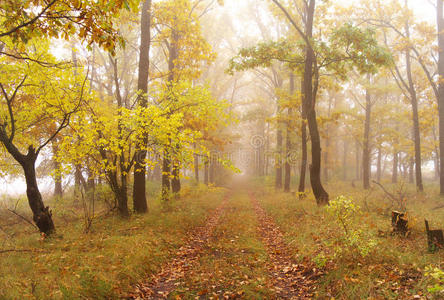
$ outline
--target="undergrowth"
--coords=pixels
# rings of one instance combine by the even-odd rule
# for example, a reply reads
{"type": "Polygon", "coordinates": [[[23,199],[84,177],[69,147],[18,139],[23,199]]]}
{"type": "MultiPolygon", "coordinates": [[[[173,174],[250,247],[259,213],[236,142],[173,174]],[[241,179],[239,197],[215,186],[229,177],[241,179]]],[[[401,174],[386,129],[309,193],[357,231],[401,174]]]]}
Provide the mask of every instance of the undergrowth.
{"type": "Polygon", "coordinates": [[[276,192],[271,180],[257,179],[254,185],[255,190],[261,189],[263,205],[285,233],[286,240],[290,247],[301,259],[308,258],[327,273],[320,279],[317,296],[321,298],[352,299],[384,299],[431,298],[442,299],[443,281],[440,271],[444,269],[444,249],[433,254],[428,252],[424,222],[424,218],[430,221],[433,228],[444,229],[444,209],[443,202],[434,186],[426,186],[426,193],[417,194],[413,186],[405,184],[393,185],[385,184],[386,188],[394,195],[403,194],[402,203],[405,207],[409,220],[409,234],[405,236],[391,233],[391,211],[400,209],[399,205],[376,186],[367,191],[344,182],[330,182],[327,186],[332,201],[330,207],[318,207],[311,192],[307,192],[305,197],[300,198],[296,193],[288,193],[276,192]]]}
{"type": "MultiPolygon", "coordinates": [[[[219,205],[224,193],[223,189],[201,187],[185,188],[180,198],[171,202],[168,210],[163,209],[162,204],[155,198],[149,198],[149,213],[145,215],[133,215],[128,219],[123,219],[112,213],[96,216],[89,232],[85,233],[81,213],[65,199],[54,205],[54,215],[57,232],[53,237],[42,239],[36,230],[5,209],[1,209],[0,234],[3,240],[0,249],[9,249],[15,251],[0,253],[0,299],[111,299],[123,297],[136,282],[158,271],[163,262],[169,259],[186,240],[188,232],[203,224],[209,212],[219,205]]],[[[26,215],[25,204],[22,209],[19,205],[17,210],[26,215]]]]}

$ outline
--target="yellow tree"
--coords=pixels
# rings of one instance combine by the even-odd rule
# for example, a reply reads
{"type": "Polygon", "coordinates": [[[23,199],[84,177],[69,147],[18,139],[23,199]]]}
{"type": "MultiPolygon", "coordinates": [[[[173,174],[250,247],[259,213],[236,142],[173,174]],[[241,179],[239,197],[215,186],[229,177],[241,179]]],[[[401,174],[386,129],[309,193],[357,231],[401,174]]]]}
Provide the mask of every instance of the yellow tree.
{"type": "MultiPolygon", "coordinates": [[[[169,89],[177,83],[181,81],[191,81],[198,78],[201,74],[201,68],[203,63],[213,61],[215,57],[211,50],[210,46],[205,40],[201,31],[198,12],[198,5],[200,1],[183,0],[175,1],[168,0],[153,4],[153,9],[154,13],[153,26],[157,29],[157,33],[155,37],[155,44],[162,48],[165,55],[164,70],[157,76],[166,78],[165,88],[169,89]]],[[[162,168],[162,195],[163,199],[168,199],[170,188],[174,194],[180,191],[180,176],[179,172],[180,166],[179,161],[175,158],[180,154],[181,144],[172,144],[164,149],[162,168]]],[[[175,103],[175,93],[169,93],[167,98],[161,100],[164,102],[175,103]]]]}

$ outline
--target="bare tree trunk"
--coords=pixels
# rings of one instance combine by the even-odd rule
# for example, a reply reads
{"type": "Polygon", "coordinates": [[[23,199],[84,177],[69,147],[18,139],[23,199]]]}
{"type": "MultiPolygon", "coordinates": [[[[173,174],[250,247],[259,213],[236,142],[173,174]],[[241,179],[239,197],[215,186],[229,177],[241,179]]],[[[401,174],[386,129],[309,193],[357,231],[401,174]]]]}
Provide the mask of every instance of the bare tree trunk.
{"type": "MultiPolygon", "coordinates": [[[[150,64],[149,57],[151,38],[150,28],[151,24],[151,0],[145,0],[143,3],[141,13],[141,38],[139,55],[138,78],[138,89],[140,94],[138,96],[138,106],[146,108],[149,100],[147,98],[149,70],[150,64]]],[[[148,141],[148,137],[146,133],[138,142],[137,141],[135,155],[136,159],[134,168],[133,201],[134,211],[138,213],[146,213],[148,210],[146,195],[146,168],[145,161],[147,154],[146,148],[148,141]]]]}
{"type": "Polygon", "coordinates": [[[412,157],[410,157],[409,162],[409,183],[412,184],[415,182],[414,177],[414,164],[415,166],[414,158],[412,157]]]}
{"type": "Polygon", "coordinates": [[[53,177],[54,179],[54,196],[56,197],[60,197],[63,195],[62,178],[60,172],[60,164],[58,160],[57,161],[58,148],[57,141],[54,141],[52,144],[53,159],[54,169],[55,173],[53,177]]]}
{"type": "Polygon", "coordinates": [[[438,62],[438,73],[439,77],[438,94],[439,128],[439,142],[440,154],[439,158],[440,164],[440,194],[444,196],[444,79],[444,29],[443,6],[443,0],[437,0],[437,24],[439,57],[438,62]]]}
{"type": "Polygon", "coordinates": [[[194,142],[194,150],[195,152],[193,158],[194,156],[194,168],[195,178],[197,185],[199,182],[199,156],[197,152],[196,154],[196,145],[194,142]]]}
{"type": "Polygon", "coordinates": [[[307,102],[304,98],[304,94],[303,90],[305,86],[304,81],[304,77],[301,80],[301,92],[303,99],[302,98],[301,109],[302,114],[301,125],[301,155],[300,176],[299,181],[298,192],[302,195],[305,191],[306,174],[307,166],[308,155],[307,144],[307,127],[306,110],[305,103],[307,102]]]}
{"type": "Polygon", "coordinates": [[[342,165],[343,173],[342,180],[345,181],[347,180],[347,162],[348,148],[348,144],[346,140],[344,140],[343,143],[343,161],[342,165]]]}
{"type": "MultiPolygon", "coordinates": [[[[317,69],[318,65],[315,65],[315,54],[313,49],[310,45],[306,45],[306,55],[304,73],[304,96],[305,106],[307,110],[307,119],[311,141],[312,163],[310,166],[310,181],[314,195],[318,205],[324,205],[329,203],[329,196],[323,187],[321,180],[321,144],[317,121],[315,108],[316,104],[316,90],[313,90],[313,77],[317,83],[319,81],[318,74],[313,74],[313,69],[317,69]]],[[[308,39],[312,39],[313,23],[315,8],[315,0],[310,0],[307,7],[306,34],[308,39]]]]}
{"type": "MultiPolygon", "coordinates": [[[[287,110],[288,117],[286,127],[286,146],[285,169],[284,192],[290,192],[291,174],[291,166],[290,162],[291,158],[292,143],[291,142],[291,131],[292,127],[291,125],[292,111],[292,107],[290,106],[287,110]]],[[[294,73],[290,73],[290,95],[294,95],[295,86],[294,77],[294,73]]]]}
{"type": "Polygon", "coordinates": [[[363,148],[363,185],[364,189],[369,189],[370,185],[371,169],[371,162],[370,135],[371,113],[371,98],[369,90],[367,88],[366,93],[366,101],[365,116],[366,114],[365,121],[364,135],[363,148]]]}
{"type": "Polygon", "coordinates": [[[378,147],[377,165],[377,182],[379,182],[381,181],[382,169],[381,165],[382,159],[382,151],[381,147],[378,147]]]}
{"type": "MultiPolygon", "coordinates": [[[[277,149],[276,162],[275,170],[276,168],[275,184],[275,188],[278,189],[282,188],[282,158],[283,150],[282,152],[283,140],[281,124],[281,123],[278,119],[277,139],[276,145],[277,149]]],[[[278,108],[278,112],[279,114],[279,110],[278,108]]]]}
{"type": "Polygon", "coordinates": [[[360,155],[359,142],[357,139],[355,142],[355,166],[356,164],[355,173],[355,178],[358,182],[359,181],[361,177],[360,166],[360,155]]]}
{"type": "Polygon", "coordinates": [[[209,182],[213,184],[215,183],[215,173],[216,161],[212,154],[211,156],[210,154],[209,171],[209,182]]]}
{"type": "Polygon", "coordinates": [[[52,218],[52,214],[48,207],[45,207],[42,198],[41,194],[38,188],[36,175],[35,168],[35,163],[37,156],[33,148],[30,146],[28,153],[25,160],[21,164],[24,171],[27,188],[26,192],[29,204],[31,209],[33,213],[33,219],[40,231],[48,235],[55,231],[55,227],[52,218]]]}
{"type": "Polygon", "coordinates": [[[298,190],[299,193],[304,193],[305,191],[306,174],[307,166],[308,155],[307,144],[307,130],[306,119],[303,118],[301,121],[301,147],[302,152],[301,159],[300,174],[298,190]]]}
{"type": "Polygon", "coordinates": [[[169,152],[165,148],[163,156],[162,169],[161,194],[161,196],[163,201],[165,201],[169,200],[170,187],[170,175],[171,171],[170,166],[169,152]]]}
{"type": "Polygon", "coordinates": [[[204,184],[208,186],[209,182],[209,160],[207,156],[204,163],[204,184]]]}
{"type": "MultiPolygon", "coordinates": [[[[180,162],[178,159],[174,159],[174,162],[172,167],[172,171],[171,188],[173,193],[175,194],[179,193],[181,189],[180,174],[180,162]]],[[[175,155],[178,155],[178,152],[176,151],[180,151],[180,147],[181,146],[177,145],[175,151],[175,155]]]]}
{"type": "Polygon", "coordinates": [[[28,152],[25,156],[16,148],[11,139],[7,134],[4,127],[0,127],[0,140],[6,149],[21,166],[23,168],[27,187],[26,194],[27,194],[28,202],[33,214],[33,219],[39,230],[47,235],[49,235],[55,231],[55,227],[52,218],[52,214],[48,207],[45,207],[38,187],[35,168],[35,164],[38,154],[32,145],[28,147],[28,152]]]}
{"type": "Polygon", "coordinates": [[[398,156],[399,156],[398,152],[395,151],[393,154],[393,160],[392,177],[392,183],[395,184],[397,183],[398,179],[398,156]]]}
{"type": "MultiPolygon", "coordinates": [[[[412,76],[411,65],[410,53],[410,49],[406,49],[406,71],[408,79],[410,98],[412,107],[413,127],[414,138],[415,158],[415,168],[416,186],[418,191],[423,192],[423,186],[421,164],[421,152],[420,129],[419,125],[418,102],[416,92],[412,76]]],[[[409,23],[407,19],[405,28],[408,40],[410,38],[409,23]]],[[[407,5],[407,0],[406,1],[406,7],[407,5]]]]}

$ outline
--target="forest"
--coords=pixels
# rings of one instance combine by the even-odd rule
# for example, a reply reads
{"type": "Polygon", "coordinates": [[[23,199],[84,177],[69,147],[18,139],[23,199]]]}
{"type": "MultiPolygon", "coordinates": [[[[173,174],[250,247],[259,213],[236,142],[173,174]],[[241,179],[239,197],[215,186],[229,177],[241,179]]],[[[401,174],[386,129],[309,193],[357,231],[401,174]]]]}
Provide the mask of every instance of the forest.
{"type": "Polygon", "coordinates": [[[0,0],[0,299],[444,299],[444,0],[0,0]]]}

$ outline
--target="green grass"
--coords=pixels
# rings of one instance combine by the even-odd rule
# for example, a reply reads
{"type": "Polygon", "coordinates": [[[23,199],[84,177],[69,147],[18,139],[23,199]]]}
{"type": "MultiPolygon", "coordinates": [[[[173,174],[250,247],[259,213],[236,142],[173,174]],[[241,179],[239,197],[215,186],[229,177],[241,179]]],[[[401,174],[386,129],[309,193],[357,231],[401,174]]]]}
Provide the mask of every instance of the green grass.
{"type": "MultiPolygon", "coordinates": [[[[57,234],[43,241],[35,229],[22,223],[7,227],[8,234],[15,236],[7,238],[1,249],[11,248],[32,250],[32,252],[18,252],[0,253],[0,299],[22,299],[26,298],[37,299],[113,299],[126,294],[136,282],[159,270],[160,266],[171,257],[186,240],[188,232],[197,226],[202,225],[209,212],[220,204],[224,191],[220,189],[211,189],[201,188],[197,189],[185,188],[181,198],[172,202],[166,210],[157,199],[150,199],[150,212],[145,215],[134,215],[127,219],[123,219],[114,215],[96,218],[89,233],[84,233],[84,225],[81,219],[63,217],[54,212],[57,234]]],[[[2,220],[15,220],[4,210],[1,214],[9,217],[2,220]]]]}

